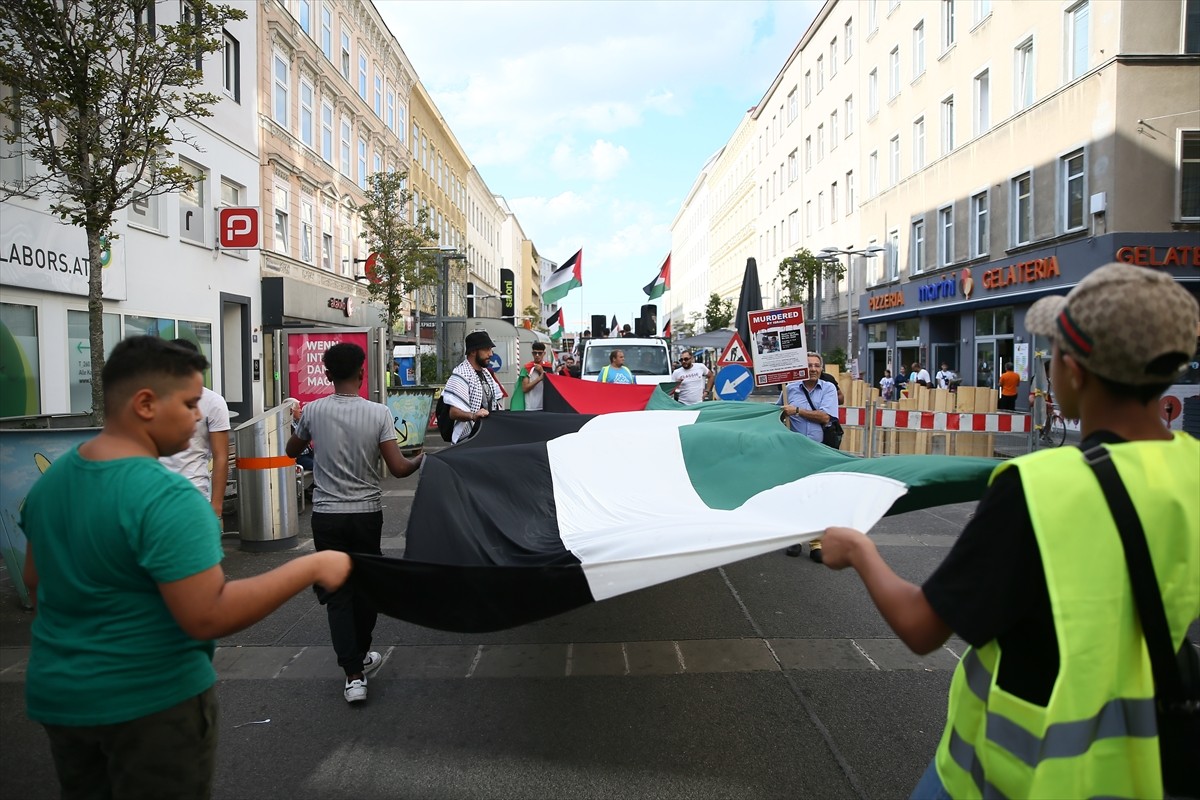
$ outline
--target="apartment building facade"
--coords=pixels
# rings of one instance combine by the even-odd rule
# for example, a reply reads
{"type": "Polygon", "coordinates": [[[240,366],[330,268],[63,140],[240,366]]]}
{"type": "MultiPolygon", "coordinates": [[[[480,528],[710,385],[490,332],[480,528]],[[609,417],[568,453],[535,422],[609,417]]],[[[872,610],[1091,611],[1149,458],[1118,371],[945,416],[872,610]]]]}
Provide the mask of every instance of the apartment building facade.
{"type": "Polygon", "coordinates": [[[740,290],[748,257],[756,257],[755,228],[757,213],[754,205],[755,173],[753,150],[755,127],[753,110],[743,115],[727,143],[707,169],[710,197],[709,248],[710,270],[699,300],[702,310],[713,292],[723,298],[736,299],[740,290]]]}
{"type": "MultiPolygon", "coordinates": [[[[224,48],[202,61],[203,89],[220,97],[209,118],[180,124],[180,131],[192,144],[176,138],[176,161],[197,178],[191,191],[153,196],[145,194],[117,214],[104,262],[103,325],[106,352],[127,336],[144,335],[192,339],[212,363],[204,383],[227,398],[231,411],[244,419],[260,412],[263,344],[257,334],[261,327],[258,250],[222,250],[217,243],[217,212],[221,206],[257,205],[259,195],[257,95],[257,40],[259,21],[252,12],[245,20],[230,22],[224,33],[224,48]]],[[[0,392],[0,416],[83,413],[91,410],[91,387],[87,285],[88,255],[84,233],[47,213],[52,199],[15,196],[0,204],[0,333],[8,382],[0,392]]],[[[1,144],[0,177],[8,187],[17,187],[43,167],[26,154],[1,144]]],[[[177,23],[187,4],[158,3],[151,24],[157,26],[177,23]]]]}
{"type": "Polygon", "coordinates": [[[710,171],[721,155],[719,151],[709,160],[696,179],[671,225],[671,289],[665,297],[666,305],[660,324],[664,324],[668,319],[684,323],[703,318],[709,294],[709,286],[713,270],[710,253],[710,230],[713,217],[711,193],[709,187],[710,171]]]}

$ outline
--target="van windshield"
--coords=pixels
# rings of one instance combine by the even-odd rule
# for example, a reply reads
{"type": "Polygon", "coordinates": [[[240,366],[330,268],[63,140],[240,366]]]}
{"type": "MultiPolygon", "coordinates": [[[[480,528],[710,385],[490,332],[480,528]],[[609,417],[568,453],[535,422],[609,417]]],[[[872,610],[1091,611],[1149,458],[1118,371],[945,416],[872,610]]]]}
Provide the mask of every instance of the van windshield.
{"type": "Polygon", "coordinates": [[[625,354],[625,365],[635,375],[669,375],[671,371],[666,347],[659,345],[619,345],[615,343],[612,348],[592,345],[587,350],[582,375],[598,375],[602,368],[609,365],[609,354],[614,350],[621,349],[625,354]]]}

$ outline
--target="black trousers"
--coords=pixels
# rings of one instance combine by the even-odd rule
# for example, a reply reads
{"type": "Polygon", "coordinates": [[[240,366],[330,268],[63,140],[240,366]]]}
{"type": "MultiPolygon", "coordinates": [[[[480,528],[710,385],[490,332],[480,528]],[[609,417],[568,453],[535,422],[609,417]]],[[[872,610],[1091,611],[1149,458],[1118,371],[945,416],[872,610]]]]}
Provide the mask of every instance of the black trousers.
{"type": "MultiPolygon", "coordinates": [[[[372,603],[358,589],[352,573],[350,579],[338,591],[330,592],[314,586],[319,601],[326,607],[332,643],[340,666],[348,676],[362,672],[364,658],[369,650],[378,614],[372,603]]],[[[343,514],[314,512],[310,516],[316,551],[333,550],[351,553],[381,554],[382,511],[343,514]]]]}

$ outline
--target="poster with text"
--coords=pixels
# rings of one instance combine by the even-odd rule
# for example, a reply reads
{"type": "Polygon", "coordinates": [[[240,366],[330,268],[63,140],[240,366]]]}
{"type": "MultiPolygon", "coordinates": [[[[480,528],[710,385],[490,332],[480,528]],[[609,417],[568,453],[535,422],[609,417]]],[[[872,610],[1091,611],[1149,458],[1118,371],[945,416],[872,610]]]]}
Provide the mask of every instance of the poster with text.
{"type": "Polygon", "coordinates": [[[748,312],[750,341],[745,344],[750,348],[753,358],[756,387],[805,379],[807,375],[807,348],[803,307],[796,306],[785,308],[748,312]]]}
{"type": "MultiPolygon", "coordinates": [[[[340,331],[333,329],[328,331],[302,333],[284,332],[286,340],[288,379],[288,396],[299,400],[302,405],[334,393],[333,385],[326,377],[323,356],[326,350],[336,344],[343,343],[356,344],[368,353],[368,334],[364,331],[340,331]]],[[[370,380],[370,358],[364,364],[364,379],[359,389],[359,395],[367,399],[370,380]]]]}

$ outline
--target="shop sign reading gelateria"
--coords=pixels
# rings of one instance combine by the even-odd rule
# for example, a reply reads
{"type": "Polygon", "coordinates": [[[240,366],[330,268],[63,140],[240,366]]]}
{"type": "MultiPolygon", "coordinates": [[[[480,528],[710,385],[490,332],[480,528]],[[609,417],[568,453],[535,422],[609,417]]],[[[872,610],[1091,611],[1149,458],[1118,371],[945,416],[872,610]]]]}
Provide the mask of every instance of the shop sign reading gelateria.
{"type": "Polygon", "coordinates": [[[1030,283],[1061,276],[1057,256],[1051,256],[1047,258],[1018,263],[1003,267],[992,268],[984,271],[982,281],[984,288],[988,290],[1003,289],[1014,285],[1030,283]]]}
{"type": "Polygon", "coordinates": [[[1200,267],[1200,246],[1155,247],[1151,246],[1120,247],[1115,253],[1116,261],[1141,266],[1157,267],[1178,266],[1191,266],[1200,267]]]}
{"type": "Polygon", "coordinates": [[[904,306],[905,302],[903,291],[896,291],[888,293],[873,296],[868,299],[868,307],[870,311],[875,311],[904,306]]]}

